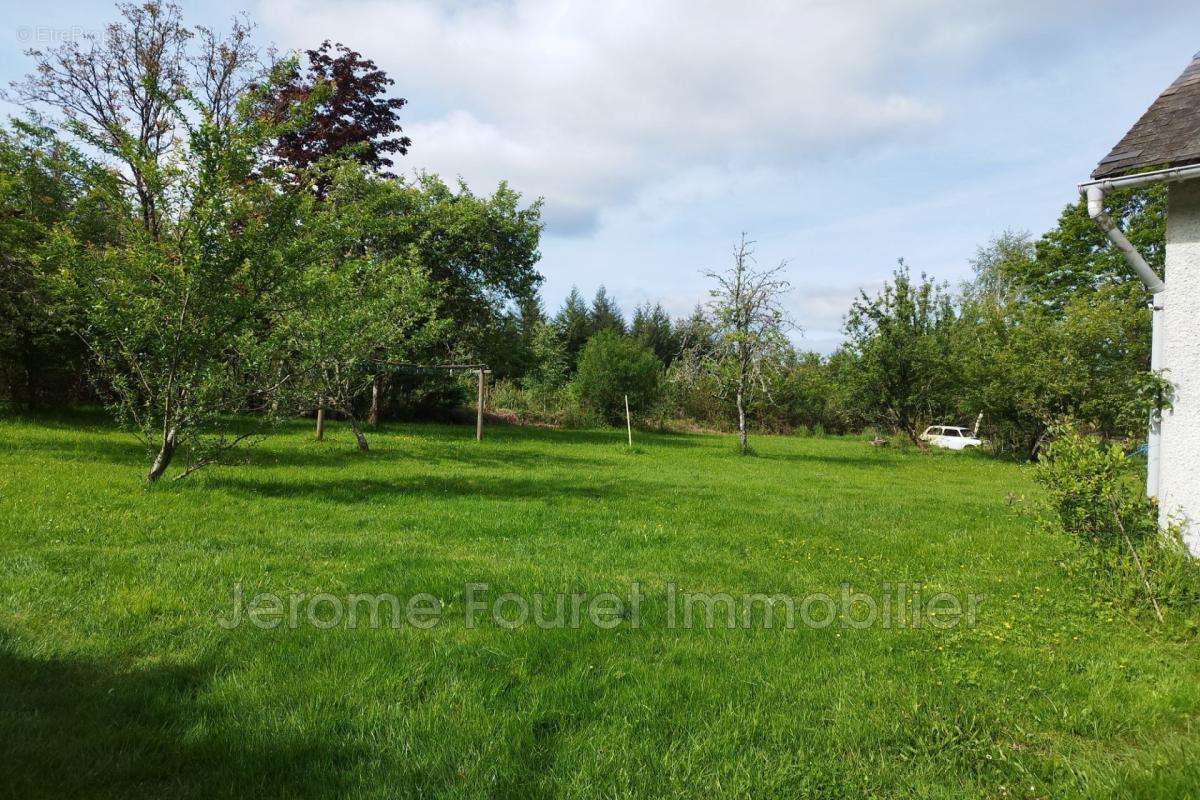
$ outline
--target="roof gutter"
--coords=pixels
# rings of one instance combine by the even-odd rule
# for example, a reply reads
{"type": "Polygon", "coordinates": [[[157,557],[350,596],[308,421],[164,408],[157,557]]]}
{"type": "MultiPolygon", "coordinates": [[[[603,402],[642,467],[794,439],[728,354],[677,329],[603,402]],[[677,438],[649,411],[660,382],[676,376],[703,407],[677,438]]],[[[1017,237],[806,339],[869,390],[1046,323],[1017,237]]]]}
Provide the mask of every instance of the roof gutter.
{"type": "Polygon", "coordinates": [[[1200,163],[1184,166],[1167,168],[1111,178],[1107,178],[1084,182],[1079,185],[1080,192],[1084,193],[1087,188],[1098,185],[1105,192],[1116,189],[1137,187],[1159,182],[1171,182],[1188,179],[1200,176],[1200,163]]]}

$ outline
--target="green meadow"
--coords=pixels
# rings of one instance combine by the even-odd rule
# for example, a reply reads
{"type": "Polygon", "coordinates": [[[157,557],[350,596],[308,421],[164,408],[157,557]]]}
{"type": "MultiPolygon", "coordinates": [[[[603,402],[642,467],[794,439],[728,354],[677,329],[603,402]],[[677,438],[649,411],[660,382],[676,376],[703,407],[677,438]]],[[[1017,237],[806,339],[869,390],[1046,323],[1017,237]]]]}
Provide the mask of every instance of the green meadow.
{"type": "Polygon", "coordinates": [[[566,431],[497,426],[476,444],[469,426],[387,425],[370,435],[372,452],[359,454],[347,429],[333,422],[323,443],[300,421],[265,439],[239,462],[146,489],[144,448],[99,416],[0,417],[0,788],[11,797],[543,798],[878,798],[1185,797],[1200,784],[1200,653],[1193,637],[1104,605],[1060,566],[1069,545],[1038,530],[1022,509],[1034,489],[1025,468],[976,454],[918,453],[871,447],[861,438],[756,437],[753,456],[737,456],[732,436],[637,434],[629,452],[621,430],[566,431]],[[837,598],[846,591],[878,598],[900,584],[979,603],[973,614],[862,626],[852,616],[767,625],[765,613],[682,626],[678,594],[837,598]],[[357,593],[437,605],[420,624],[350,624],[337,605],[357,593]],[[512,624],[534,596],[586,596],[579,625],[512,624]],[[236,594],[281,598],[283,615],[235,620],[236,594]],[[608,599],[593,622],[591,600],[608,592],[624,600],[619,609],[608,599]],[[499,619],[490,602],[513,592],[499,619]]]}

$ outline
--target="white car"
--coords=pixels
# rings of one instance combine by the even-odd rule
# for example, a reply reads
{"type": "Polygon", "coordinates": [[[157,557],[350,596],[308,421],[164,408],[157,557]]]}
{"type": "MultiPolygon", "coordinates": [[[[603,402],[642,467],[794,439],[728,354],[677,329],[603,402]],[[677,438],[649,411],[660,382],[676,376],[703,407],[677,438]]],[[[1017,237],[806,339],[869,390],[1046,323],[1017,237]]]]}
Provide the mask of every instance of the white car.
{"type": "Polygon", "coordinates": [[[929,426],[920,437],[924,441],[934,446],[954,450],[961,450],[971,447],[979,447],[984,443],[968,429],[959,427],[945,426],[929,426]]]}

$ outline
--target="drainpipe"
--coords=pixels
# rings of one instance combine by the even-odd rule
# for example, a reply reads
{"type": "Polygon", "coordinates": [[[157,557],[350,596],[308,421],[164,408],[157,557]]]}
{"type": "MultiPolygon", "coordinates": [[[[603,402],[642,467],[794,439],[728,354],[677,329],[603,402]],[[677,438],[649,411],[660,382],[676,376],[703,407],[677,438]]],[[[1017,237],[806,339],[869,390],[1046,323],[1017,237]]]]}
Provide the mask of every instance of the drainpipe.
{"type": "Polygon", "coordinates": [[[1164,283],[1150,267],[1138,251],[1128,240],[1116,224],[1104,210],[1103,203],[1105,188],[1101,182],[1083,186],[1089,215],[1104,231],[1112,243],[1120,250],[1126,261],[1142,281],[1148,292],[1152,295],[1162,292],[1165,287],[1164,283]]]}
{"type": "MultiPolygon", "coordinates": [[[[1079,186],[1086,198],[1089,216],[1099,225],[1113,244],[1122,254],[1126,262],[1141,280],[1150,296],[1149,304],[1152,311],[1151,372],[1161,370],[1162,330],[1163,305],[1157,297],[1166,288],[1163,282],[1104,210],[1103,205],[1105,190],[1111,188],[1142,185],[1158,180],[1179,179],[1172,175],[1147,174],[1134,176],[1122,183],[1115,181],[1100,181],[1079,186]]],[[[1147,447],[1147,470],[1146,493],[1148,497],[1157,498],[1159,491],[1161,468],[1161,438],[1160,415],[1155,413],[1150,420],[1147,447]]],[[[1185,175],[1195,174],[1195,167],[1188,170],[1162,171],[1185,175]]]]}
{"type": "MultiPolygon", "coordinates": [[[[1147,457],[1147,496],[1156,499],[1159,495],[1161,468],[1161,408],[1151,416],[1148,438],[1147,457]]],[[[1163,305],[1156,295],[1152,295],[1150,301],[1152,312],[1151,371],[1156,374],[1162,369],[1161,363],[1163,342],[1163,305]]]]}

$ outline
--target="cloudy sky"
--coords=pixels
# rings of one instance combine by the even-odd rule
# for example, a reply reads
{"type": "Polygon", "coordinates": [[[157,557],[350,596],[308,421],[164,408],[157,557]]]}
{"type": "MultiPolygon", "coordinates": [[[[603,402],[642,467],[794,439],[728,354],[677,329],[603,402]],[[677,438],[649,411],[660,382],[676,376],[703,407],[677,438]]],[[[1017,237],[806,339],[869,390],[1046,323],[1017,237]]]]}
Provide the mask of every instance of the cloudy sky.
{"type": "MultiPolygon", "coordinates": [[[[544,296],[552,311],[574,284],[589,295],[602,282],[626,309],[651,299],[682,315],[705,296],[702,269],[722,266],[741,230],[749,233],[764,264],[790,261],[791,305],[808,347],[827,352],[837,344],[842,313],[859,287],[877,288],[901,256],[915,268],[952,281],[966,276],[975,247],[1007,228],[1043,231],[1074,196],[1074,188],[1200,47],[1200,3],[1003,0],[804,0],[746,3],[669,0],[434,2],[427,0],[215,0],[182,3],[189,21],[217,25],[240,9],[257,21],[261,40],[285,48],[311,47],[326,38],[346,43],[373,58],[396,79],[396,93],[409,99],[402,122],[415,143],[403,168],[428,168],[486,191],[503,178],[529,198],[545,197],[544,296]]],[[[10,44],[0,49],[0,77],[5,83],[26,71],[25,46],[101,26],[112,14],[103,4],[71,1],[41,4],[0,0],[10,44]]]]}

